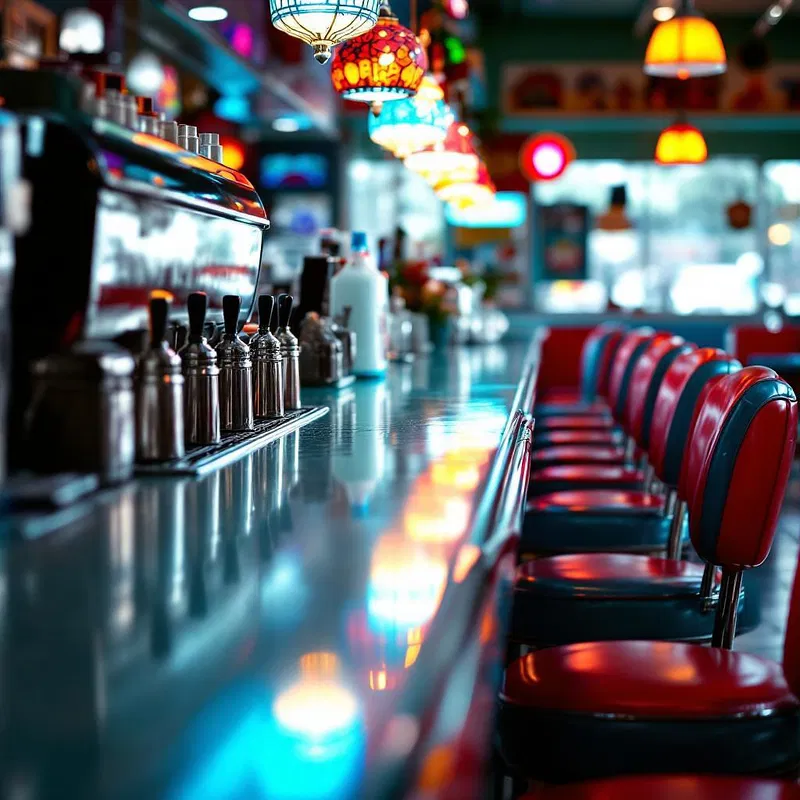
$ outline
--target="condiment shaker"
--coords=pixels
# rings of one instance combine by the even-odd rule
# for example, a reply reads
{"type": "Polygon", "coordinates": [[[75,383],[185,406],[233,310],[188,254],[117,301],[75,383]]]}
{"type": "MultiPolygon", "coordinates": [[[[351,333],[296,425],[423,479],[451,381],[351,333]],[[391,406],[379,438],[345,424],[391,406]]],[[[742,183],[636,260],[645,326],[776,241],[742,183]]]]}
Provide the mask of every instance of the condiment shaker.
{"type": "Polygon", "coordinates": [[[269,295],[261,295],[258,300],[259,316],[259,330],[252,338],[250,344],[253,367],[253,386],[255,413],[256,418],[274,418],[284,416],[284,394],[283,361],[280,343],[270,330],[270,326],[275,304],[274,298],[269,295]]]}
{"type": "Polygon", "coordinates": [[[293,299],[291,295],[281,294],[277,302],[279,327],[277,337],[280,343],[284,370],[284,405],[287,412],[301,409],[300,388],[299,361],[300,348],[298,340],[289,327],[289,321],[293,305],[293,299]]]}
{"type": "Polygon", "coordinates": [[[254,429],[253,390],[252,362],[250,355],[250,348],[238,336],[238,324],[241,307],[241,298],[237,295],[226,295],[223,299],[224,333],[216,349],[220,373],[220,389],[221,423],[223,431],[245,431],[254,429]]]}
{"type": "Polygon", "coordinates": [[[302,386],[328,385],[338,382],[343,376],[343,350],[341,342],[331,331],[327,320],[315,312],[309,312],[304,319],[300,334],[300,352],[299,361],[302,386]]]}
{"type": "Polygon", "coordinates": [[[136,455],[139,462],[162,461],[180,458],[184,455],[184,380],[182,373],[180,357],[170,348],[165,339],[170,303],[166,298],[150,298],[150,344],[138,361],[136,379],[136,455]]]}
{"type": "Polygon", "coordinates": [[[214,444],[220,442],[220,401],[219,370],[216,353],[203,335],[207,308],[207,297],[205,293],[198,292],[190,295],[187,304],[189,316],[189,331],[186,343],[180,351],[184,380],[186,443],[191,446],[198,446],[214,444]]]}

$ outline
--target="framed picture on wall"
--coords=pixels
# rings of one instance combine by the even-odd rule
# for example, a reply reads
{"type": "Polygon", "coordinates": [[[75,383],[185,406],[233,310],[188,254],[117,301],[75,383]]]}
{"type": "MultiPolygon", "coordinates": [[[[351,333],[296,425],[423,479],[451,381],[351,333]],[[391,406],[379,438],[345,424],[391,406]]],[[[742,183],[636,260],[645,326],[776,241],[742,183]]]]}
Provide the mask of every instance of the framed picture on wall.
{"type": "Polygon", "coordinates": [[[564,280],[575,281],[586,280],[588,273],[588,252],[589,208],[584,205],[562,203],[537,207],[536,241],[538,246],[539,280],[564,280]]]}
{"type": "Polygon", "coordinates": [[[646,76],[638,63],[593,62],[550,64],[532,63],[510,63],[504,67],[501,90],[504,114],[511,117],[562,114],[568,115],[641,114],[686,110],[705,113],[722,112],[755,113],[800,113],[800,63],[778,63],[765,70],[749,72],[736,63],[730,64],[727,72],[723,75],[684,81],[646,76]]]}

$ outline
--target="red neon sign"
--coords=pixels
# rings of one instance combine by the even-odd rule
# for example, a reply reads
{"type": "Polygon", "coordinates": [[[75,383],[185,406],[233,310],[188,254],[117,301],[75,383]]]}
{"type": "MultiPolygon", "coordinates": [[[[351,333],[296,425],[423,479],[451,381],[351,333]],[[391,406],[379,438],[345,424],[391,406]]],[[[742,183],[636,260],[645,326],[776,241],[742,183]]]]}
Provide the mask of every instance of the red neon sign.
{"type": "Polygon", "coordinates": [[[569,139],[557,133],[543,133],[534,136],[527,140],[520,151],[520,170],[531,182],[548,181],[553,180],[561,176],[569,165],[575,158],[575,149],[569,139]]]}

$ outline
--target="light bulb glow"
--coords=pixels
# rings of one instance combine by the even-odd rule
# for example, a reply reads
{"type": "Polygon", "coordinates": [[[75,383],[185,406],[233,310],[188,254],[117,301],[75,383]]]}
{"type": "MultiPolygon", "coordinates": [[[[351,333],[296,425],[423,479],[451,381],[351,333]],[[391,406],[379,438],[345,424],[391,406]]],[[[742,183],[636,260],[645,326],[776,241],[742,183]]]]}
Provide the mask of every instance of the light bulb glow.
{"type": "Polygon", "coordinates": [[[210,5],[202,5],[191,8],[187,13],[192,20],[203,22],[217,22],[225,20],[228,16],[228,11],[220,6],[210,5]]]}
{"type": "Polygon", "coordinates": [[[768,237],[771,244],[775,246],[785,246],[791,243],[792,239],[792,230],[786,223],[777,223],[772,225],[768,229],[768,237]]]}
{"type": "Polygon", "coordinates": [[[285,133],[291,133],[299,131],[301,126],[297,120],[290,117],[279,117],[272,121],[272,127],[275,131],[285,133]]]}
{"type": "Polygon", "coordinates": [[[127,71],[127,85],[135,94],[150,97],[157,95],[160,90],[165,78],[164,66],[158,56],[150,52],[141,52],[132,58],[127,71]]]}
{"type": "Polygon", "coordinates": [[[87,8],[70,9],[65,13],[62,19],[59,41],[60,49],[68,53],[80,53],[93,54],[102,52],[105,44],[105,32],[102,17],[96,12],[87,8]]]}
{"type": "Polygon", "coordinates": [[[665,5],[654,8],[652,13],[653,19],[657,22],[664,22],[668,21],[674,17],[676,13],[674,7],[665,5]]]}

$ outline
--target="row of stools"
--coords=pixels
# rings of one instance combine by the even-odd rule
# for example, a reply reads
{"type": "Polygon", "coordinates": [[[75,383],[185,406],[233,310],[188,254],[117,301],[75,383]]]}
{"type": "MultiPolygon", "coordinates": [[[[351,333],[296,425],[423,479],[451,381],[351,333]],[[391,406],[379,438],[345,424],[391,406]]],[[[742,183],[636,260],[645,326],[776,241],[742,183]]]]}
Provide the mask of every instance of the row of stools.
{"type": "Polygon", "coordinates": [[[772,369],[744,367],[722,350],[698,347],[667,333],[602,325],[589,337],[583,351],[580,393],[552,393],[537,402],[531,477],[509,635],[509,650],[498,715],[498,797],[511,776],[515,794],[542,800],[628,798],[759,800],[800,797],[796,779],[800,755],[800,583],[794,584],[783,665],[733,650],[735,634],[754,625],[742,584],[742,572],[762,565],[770,551],[795,452],[799,410],[794,392],[772,369]]]}

